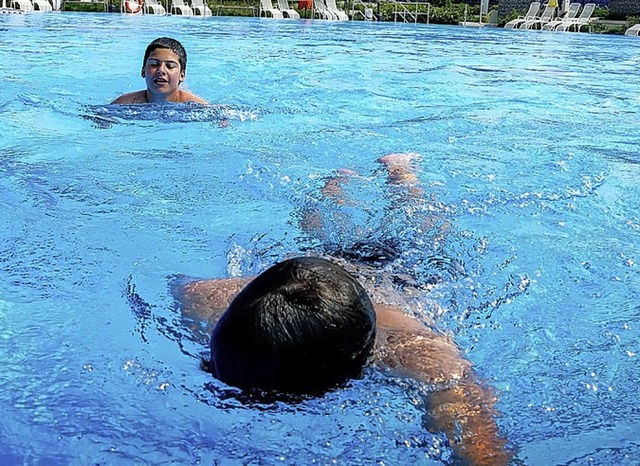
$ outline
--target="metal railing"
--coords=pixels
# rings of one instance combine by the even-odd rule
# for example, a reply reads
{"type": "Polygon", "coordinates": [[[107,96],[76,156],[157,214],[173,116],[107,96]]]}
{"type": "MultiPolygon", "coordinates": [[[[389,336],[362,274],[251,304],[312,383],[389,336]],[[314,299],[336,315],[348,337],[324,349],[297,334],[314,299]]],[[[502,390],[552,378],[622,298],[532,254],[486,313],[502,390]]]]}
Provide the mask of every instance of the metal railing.
{"type": "Polygon", "coordinates": [[[413,22],[417,24],[419,16],[426,16],[426,23],[429,24],[430,18],[430,3],[422,2],[416,2],[394,1],[394,22],[397,22],[399,17],[404,22],[413,22]],[[425,13],[420,7],[425,5],[427,7],[425,13]]]}
{"type": "Polygon", "coordinates": [[[356,19],[357,17],[362,16],[363,21],[377,21],[378,19],[374,13],[373,9],[371,5],[367,5],[363,0],[354,0],[351,6],[350,14],[352,19],[356,19]],[[356,9],[357,5],[361,5],[364,9],[356,9]]]}

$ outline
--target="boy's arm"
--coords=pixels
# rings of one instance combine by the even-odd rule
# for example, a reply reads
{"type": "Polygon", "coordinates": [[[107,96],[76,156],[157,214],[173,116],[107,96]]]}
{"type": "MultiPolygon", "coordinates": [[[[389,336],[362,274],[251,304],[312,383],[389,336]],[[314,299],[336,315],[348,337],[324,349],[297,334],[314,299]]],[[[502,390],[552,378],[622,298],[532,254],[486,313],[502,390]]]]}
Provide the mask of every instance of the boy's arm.
{"type": "Polygon", "coordinates": [[[227,308],[233,299],[250,279],[248,278],[228,278],[224,279],[203,280],[191,282],[181,286],[178,292],[178,298],[181,303],[182,311],[183,316],[189,319],[197,326],[203,322],[205,326],[205,331],[210,331],[214,327],[221,315],[227,308]]]}
{"type": "Polygon", "coordinates": [[[427,428],[435,432],[445,432],[456,454],[467,464],[496,466],[508,464],[511,455],[505,447],[506,440],[500,436],[495,417],[499,414],[495,408],[496,398],[491,388],[479,381],[473,372],[471,363],[463,357],[458,347],[449,338],[426,327],[396,307],[376,304],[378,323],[377,357],[382,364],[402,375],[422,381],[437,389],[428,396],[427,407],[430,421],[427,428]]]}

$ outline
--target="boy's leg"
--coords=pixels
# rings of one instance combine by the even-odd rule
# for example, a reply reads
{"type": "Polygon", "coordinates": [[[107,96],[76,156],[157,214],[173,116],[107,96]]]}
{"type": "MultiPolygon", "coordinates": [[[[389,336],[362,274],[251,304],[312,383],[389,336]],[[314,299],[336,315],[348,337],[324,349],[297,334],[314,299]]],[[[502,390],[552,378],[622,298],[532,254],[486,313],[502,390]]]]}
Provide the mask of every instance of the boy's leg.
{"type": "MultiPolygon", "coordinates": [[[[334,210],[329,206],[325,205],[321,212],[317,204],[311,208],[304,208],[300,221],[300,226],[303,231],[314,234],[316,236],[322,236],[326,226],[325,222],[329,221],[334,224],[341,224],[345,222],[344,213],[338,210],[334,210]],[[330,219],[326,218],[330,214],[330,219]]],[[[328,179],[324,186],[320,190],[323,200],[328,200],[339,206],[343,206],[349,203],[345,196],[343,189],[343,185],[348,182],[351,177],[357,175],[357,172],[347,169],[338,169],[335,175],[328,179]]]]}
{"type": "Polygon", "coordinates": [[[418,153],[392,153],[379,158],[378,162],[384,166],[387,172],[387,181],[389,185],[401,186],[406,189],[407,195],[416,199],[420,199],[424,195],[424,191],[416,174],[416,163],[422,159],[418,153]]]}

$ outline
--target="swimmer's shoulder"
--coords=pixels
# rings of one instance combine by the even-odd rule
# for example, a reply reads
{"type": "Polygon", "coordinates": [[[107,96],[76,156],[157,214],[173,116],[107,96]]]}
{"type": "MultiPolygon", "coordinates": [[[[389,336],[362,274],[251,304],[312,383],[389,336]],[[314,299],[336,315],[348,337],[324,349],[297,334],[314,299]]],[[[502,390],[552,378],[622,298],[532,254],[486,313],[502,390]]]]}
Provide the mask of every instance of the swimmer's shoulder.
{"type": "Polygon", "coordinates": [[[138,104],[147,103],[146,90],[137,91],[121,95],[117,98],[110,103],[112,104],[125,104],[123,105],[132,104],[138,104]]]}
{"type": "Polygon", "coordinates": [[[192,102],[205,105],[209,105],[209,103],[205,100],[194,94],[188,91],[180,89],[179,98],[178,102],[192,102]]]}

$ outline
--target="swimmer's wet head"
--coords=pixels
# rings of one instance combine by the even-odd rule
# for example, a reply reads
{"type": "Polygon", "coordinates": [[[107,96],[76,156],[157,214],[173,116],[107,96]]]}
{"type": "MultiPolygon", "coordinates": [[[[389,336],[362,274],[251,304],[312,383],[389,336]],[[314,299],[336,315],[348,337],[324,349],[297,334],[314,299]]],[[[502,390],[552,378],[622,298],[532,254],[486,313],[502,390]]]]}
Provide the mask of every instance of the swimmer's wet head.
{"type": "Polygon", "coordinates": [[[376,321],[374,308],[364,288],[347,272],[339,266],[325,259],[309,257],[302,257],[284,261],[273,266],[258,276],[239,293],[217,323],[211,338],[211,369],[215,377],[228,384],[244,389],[276,390],[291,393],[319,393],[352,378],[359,377],[372,355],[376,332],[376,321]]]}

